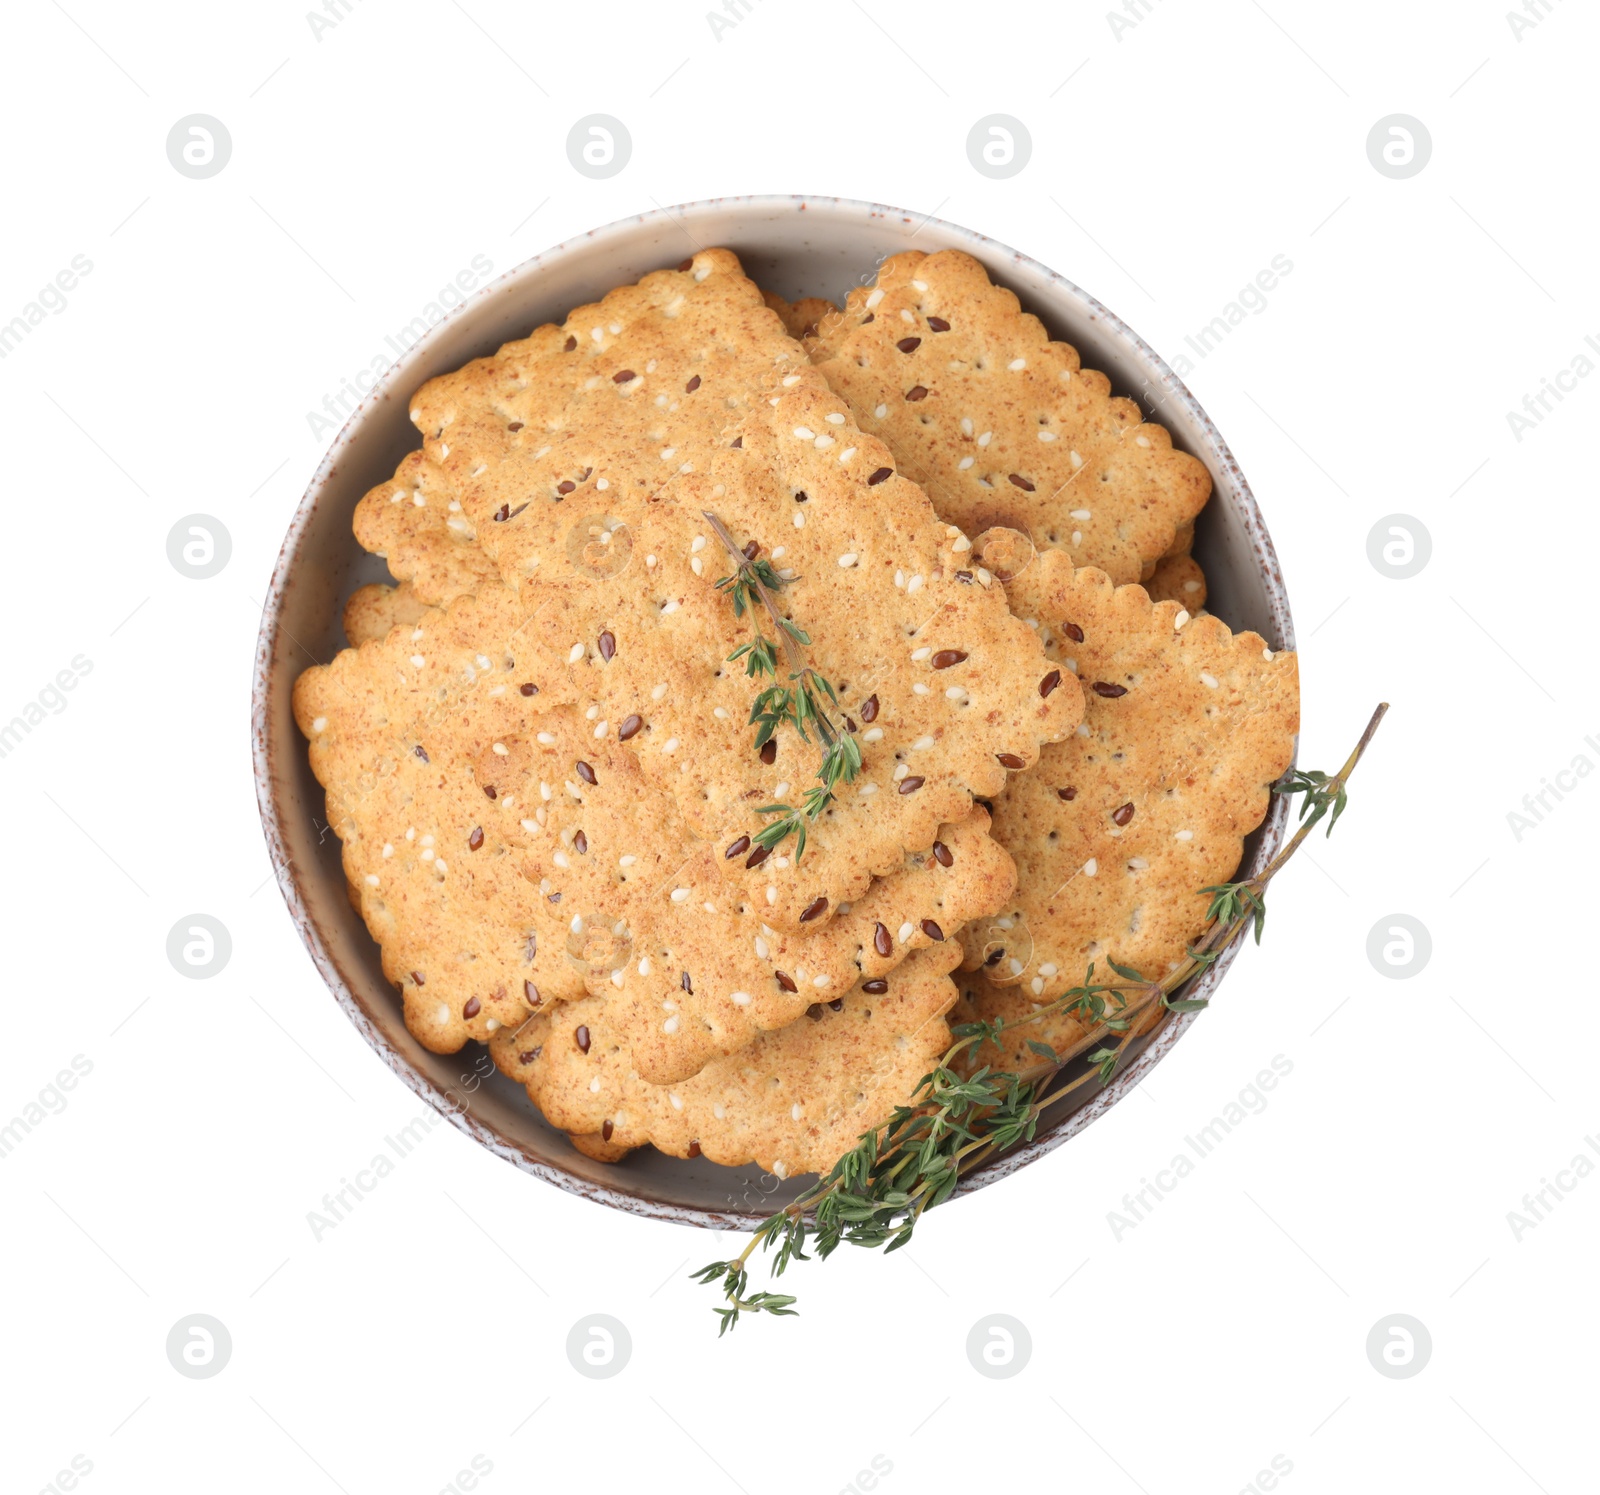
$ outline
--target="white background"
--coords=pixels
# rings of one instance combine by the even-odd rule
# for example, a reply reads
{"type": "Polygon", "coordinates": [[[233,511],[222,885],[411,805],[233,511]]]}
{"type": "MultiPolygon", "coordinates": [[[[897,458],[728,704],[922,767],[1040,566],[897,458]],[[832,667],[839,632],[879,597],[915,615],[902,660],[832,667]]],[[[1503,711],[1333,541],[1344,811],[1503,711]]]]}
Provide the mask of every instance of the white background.
{"type": "Polygon", "coordinates": [[[94,270],[0,365],[8,504],[0,719],[18,711],[79,654],[93,669],[0,766],[9,934],[0,1123],[81,1053],[93,1071],[0,1162],[4,1266],[0,1484],[40,1492],[79,1455],[83,1490],[442,1492],[480,1455],[480,1487],[842,1492],[879,1456],[881,1491],[1066,1482],[1090,1492],[1244,1492],[1277,1455],[1285,1491],[1590,1489],[1598,1180],[1584,1177],[1520,1240],[1506,1218],[1595,1135],[1594,776],[1517,840],[1506,815],[1581,752],[1596,764],[1594,436],[1600,379],[1587,379],[1519,442],[1506,417],[1596,334],[1592,9],[1564,0],[1518,35],[1500,2],[1161,0],[1119,35],[1100,4],[997,6],[761,0],[718,37],[700,0],[549,8],[492,0],[361,0],[318,39],[299,4],[13,0],[5,7],[0,322],[81,253],[94,270]],[[684,1279],[727,1242],[589,1205],[518,1173],[442,1125],[340,1226],[315,1241],[306,1215],[420,1109],[326,994],[270,881],[248,764],[248,680],[261,599],[282,534],[323,448],[305,415],[480,252],[500,270],[577,231],[657,206],[743,191],[820,191],[934,212],[1026,250],[1102,297],[1170,358],[1278,253],[1294,264],[1268,301],[1188,376],[1252,479],[1284,563],[1303,650],[1303,764],[1334,767],[1380,697],[1395,704],[1338,830],[1274,889],[1267,937],[1148,1085],[1025,1175],[933,1215],[897,1258],[849,1252],[789,1277],[805,1315],[715,1337],[710,1292],[684,1279]],[[1106,1217],[1278,1054],[1293,1072],[1146,1220],[1117,1239],[1106,1217]],[[634,138],[628,169],[593,182],[567,164],[567,129],[592,111],[623,118],[634,138]],[[232,962],[212,981],[183,980],[165,958],[167,930],[201,910],[232,931],[232,962]],[[1021,175],[991,182],[967,164],[967,129],[993,111],[1023,119],[1035,148],[1021,175]],[[615,1379],[583,1380],[565,1358],[568,1328],[593,1311],[629,1326],[633,1360],[615,1379]],[[229,1327],[233,1359],[214,1380],[180,1378],[163,1351],[169,1328],[198,1311],[229,1327]],[[971,1326],[998,1311],[1029,1326],[1033,1359],[1010,1381],[977,1376],[963,1349],[971,1326]],[[226,122],[234,155],[210,181],[186,180],[166,160],[167,130],[195,111],[226,122]],[[1395,911],[1427,925],[1434,954],[1412,980],[1385,980],[1366,958],[1367,931],[1395,911]],[[1368,163],[1368,129],[1395,111],[1422,119],[1434,141],[1427,169],[1397,182],[1368,163]],[[1367,561],[1368,530],[1395,511],[1425,523],[1434,556],[1415,579],[1389,580],[1367,561]],[[231,564],[203,583],[168,565],[168,528],[198,510],[232,531],[231,564]],[[1428,1326],[1433,1357],[1413,1379],[1385,1379],[1367,1361],[1368,1330],[1398,1312],[1428,1326]]]}

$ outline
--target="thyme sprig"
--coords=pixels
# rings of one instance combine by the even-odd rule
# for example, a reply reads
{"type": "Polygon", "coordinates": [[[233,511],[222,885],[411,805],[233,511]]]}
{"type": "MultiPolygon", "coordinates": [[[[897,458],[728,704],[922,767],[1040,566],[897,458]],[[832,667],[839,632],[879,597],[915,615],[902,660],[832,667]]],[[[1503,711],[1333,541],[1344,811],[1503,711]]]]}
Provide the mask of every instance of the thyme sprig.
{"type": "Polygon", "coordinates": [[[721,520],[708,510],[702,513],[736,565],[735,573],[718,579],[716,587],[731,597],[736,618],[750,614],[754,638],[729,654],[728,663],[744,660],[747,678],[773,680],[756,697],[747,723],[756,727],[755,744],[758,751],[771,741],[780,725],[787,722],[807,744],[814,732],[823,749],[815,784],[808,789],[802,807],[779,803],[757,807],[756,815],[779,815],[751,838],[753,846],[773,851],[792,835],[796,838],[795,859],[797,864],[805,851],[808,826],[827,810],[839,785],[853,781],[863,766],[859,745],[852,734],[840,731],[827,712],[839,704],[833,684],[807,664],[800,650],[813,642],[804,628],[781,612],[774,597],[787,583],[767,560],[739,547],[721,520]],[[774,642],[762,631],[757,603],[773,622],[787,671],[787,683],[780,683],[780,663],[774,642]]]}
{"type": "Polygon", "coordinates": [[[1258,940],[1265,920],[1265,889],[1325,817],[1329,836],[1347,802],[1346,785],[1389,707],[1382,702],[1339,772],[1292,771],[1273,789],[1279,795],[1305,794],[1295,834],[1261,871],[1246,879],[1198,890],[1211,896],[1203,931],[1177,968],[1157,981],[1128,966],[1107,962],[1114,980],[1097,979],[1091,961],[1082,983],[1021,1018],[964,1023],[951,1029],[955,1041],[911,1095],[801,1196],[760,1223],[738,1257],[710,1263],[691,1276],[700,1283],[717,1283],[722,1295],[719,1337],[735,1327],[745,1313],[794,1316],[794,1296],[748,1290],[748,1262],[757,1248],[773,1252],[772,1276],[779,1277],[792,1262],[827,1257],[842,1244],[893,1251],[907,1244],[924,1212],[950,1198],[961,1178],[995,1155],[1034,1137],[1042,1115],[1091,1081],[1106,1085],[1117,1075],[1136,1040],[1152,1036],[1173,1014],[1197,1011],[1208,1003],[1174,995],[1253,926],[1258,940]],[[981,1049],[1012,1030],[1060,1013],[1075,1015],[1090,1025],[1065,1051],[1029,1038],[1025,1046],[1040,1062],[1018,1072],[978,1064],[981,1049]],[[1069,1079],[1062,1072],[1080,1058],[1091,1067],[1069,1079]]]}

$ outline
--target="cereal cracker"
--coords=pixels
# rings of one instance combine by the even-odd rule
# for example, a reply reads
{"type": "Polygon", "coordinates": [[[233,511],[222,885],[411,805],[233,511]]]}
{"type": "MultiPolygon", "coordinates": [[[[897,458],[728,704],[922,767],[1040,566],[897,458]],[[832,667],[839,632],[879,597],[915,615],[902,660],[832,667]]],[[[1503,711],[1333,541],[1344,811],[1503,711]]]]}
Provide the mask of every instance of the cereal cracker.
{"type": "Polygon", "coordinates": [[[356,511],[356,532],[364,547],[386,555],[395,577],[413,580],[422,599],[436,603],[471,587],[477,571],[496,558],[508,580],[581,584],[621,563],[595,536],[622,532],[688,459],[688,447],[708,443],[748,409],[777,367],[806,360],[729,251],[713,248],[573,311],[562,325],[551,324],[424,385],[411,402],[411,418],[424,436],[423,452],[406,458],[394,483],[374,488],[356,511]],[[430,480],[413,493],[408,478],[420,474],[430,480]],[[463,558],[460,547],[487,551],[463,558]]]}
{"type": "Polygon", "coordinates": [[[577,695],[597,709],[598,727],[626,737],[650,779],[673,794],[693,833],[731,852],[722,865],[751,901],[765,900],[772,926],[795,929],[862,893],[871,878],[930,845],[938,826],[965,817],[974,798],[992,795],[1037,756],[1038,745],[1072,731],[1082,709],[1075,682],[1044,658],[1036,634],[1009,613],[1002,588],[972,558],[966,536],[935,518],[922,492],[899,475],[882,443],[861,433],[813,370],[800,369],[646,511],[633,538],[633,566],[583,590],[563,590],[541,604],[536,624],[547,674],[564,662],[577,695]],[[743,841],[764,825],[758,806],[801,802],[819,764],[820,748],[781,725],[773,763],[758,754],[748,715],[760,687],[730,655],[753,636],[750,617],[740,618],[715,583],[734,569],[705,512],[715,512],[740,546],[752,541],[788,581],[779,595],[783,609],[810,635],[802,654],[839,692],[835,718],[861,745],[863,769],[811,828],[804,858],[795,863],[792,842],[764,861],[743,841]]]}
{"type": "Polygon", "coordinates": [[[385,637],[391,628],[403,624],[414,626],[428,610],[428,605],[419,601],[410,583],[402,582],[394,586],[377,583],[362,586],[347,600],[343,614],[343,625],[346,636],[352,646],[385,637]]]}
{"type": "Polygon", "coordinates": [[[837,314],[838,309],[831,301],[817,297],[806,297],[791,303],[772,291],[762,291],[761,296],[765,305],[776,313],[791,336],[798,339],[814,336],[826,318],[837,314]]]}
{"type": "MultiPolygon", "coordinates": [[[[1064,551],[1045,551],[1009,585],[1013,607],[1038,620],[1048,656],[1082,680],[1087,710],[1078,734],[1045,748],[1034,771],[1016,777],[994,804],[994,834],[1017,860],[1019,894],[1001,918],[976,921],[964,934],[967,965],[985,970],[975,1008],[983,1017],[1016,1016],[1082,982],[1090,961],[1105,978],[1112,960],[1158,980],[1174,970],[1202,928],[1208,899],[1197,890],[1229,879],[1240,862],[1243,837],[1262,822],[1270,801],[1270,786],[1291,763],[1298,720],[1297,660],[1291,653],[1273,654],[1255,633],[1234,634],[1214,616],[1192,617],[1171,600],[1152,604],[1140,586],[1114,587],[1102,571],[1073,568],[1064,551]]],[[[1008,1065],[1026,1062],[1025,1039],[1067,1042],[1079,1027],[1072,1018],[1053,1018],[1007,1037],[1001,1059],[1008,1065]]]]}
{"type": "Polygon", "coordinates": [[[1078,565],[1098,566],[1119,583],[1136,581],[1174,545],[1177,530],[1197,515],[1211,489],[1209,474],[1197,459],[1174,449],[1164,427],[1142,421],[1135,401],[1112,397],[1106,376],[1081,367],[1074,348],[1051,340],[1037,317],[1022,313],[1014,293],[991,284],[982,264],[958,250],[935,253],[903,252],[882,264],[875,287],[852,290],[842,314],[826,319],[808,345],[812,358],[866,430],[884,439],[907,476],[924,486],[939,515],[972,535],[997,524],[1025,531],[1039,548],[1060,547],[1078,565]]]}
{"type": "Polygon", "coordinates": [[[1153,602],[1174,601],[1194,615],[1204,608],[1208,593],[1206,579],[1201,568],[1191,555],[1182,554],[1163,558],[1157,564],[1153,574],[1143,585],[1153,602]]]}
{"type": "Polygon", "coordinates": [[[490,1043],[500,1069],[521,1083],[552,1124],[574,1133],[582,1150],[609,1160],[649,1142],[665,1153],[731,1165],[753,1162],[780,1177],[828,1169],[866,1131],[884,1122],[949,1047],[949,1031],[942,1018],[957,997],[948,973],[957,961],[949,946],[938,946],[914,956],[885,980],[863,983],[785,1028],[764,1035],[737,1053],[717,1059],[691,1078],[672,1085],[650,1085],[633,1070],[627,1045],[612,1032],[605,1001],[572,1002],[531,1019],[520,1032],[502,1030],[490,1043]]]}

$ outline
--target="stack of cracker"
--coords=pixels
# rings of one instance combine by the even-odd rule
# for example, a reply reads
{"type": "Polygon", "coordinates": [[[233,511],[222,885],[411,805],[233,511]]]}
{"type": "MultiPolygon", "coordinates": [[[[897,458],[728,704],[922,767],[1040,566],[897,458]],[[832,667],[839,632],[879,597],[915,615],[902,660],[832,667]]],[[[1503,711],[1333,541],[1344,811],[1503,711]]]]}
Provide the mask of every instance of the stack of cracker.
{"type": "Polygon", "coordinates": [[[1229,875],[1294,747],[1296,662],[1200,613],[1205,581],[1187,551],[1210,478],[962,254],[898,255],[842,309],[762,294],[728,251],[708,249],[422,387],[411,406],[423,445],[357,507],[356,538],[386,559],[395,584],[362,588],[344,614],[351,648],[299,678],[294,699],[351,887],[418,1041],[440,1053],[476,1040],[586,1155],[611,1161],[640,1146],[788,1175],[824,1169],[907,1098],[950,1044],[947,1013],[1010,1015],[1051,1000],[1103,957],[1160,973],[1201,929],[1200,886],[1229,875]],[[805,662],[835,687],[835,726],[854,737],[862,765],[809,826],[805,848],[755,845],[765,804],[803,801],[821,750],[786,723],[759,749],[750,716],[759,685],[733,657],[752,633],[717,583],[736,569],[711,519],[784,581],[776,603],[808,640],[805,662]]]}

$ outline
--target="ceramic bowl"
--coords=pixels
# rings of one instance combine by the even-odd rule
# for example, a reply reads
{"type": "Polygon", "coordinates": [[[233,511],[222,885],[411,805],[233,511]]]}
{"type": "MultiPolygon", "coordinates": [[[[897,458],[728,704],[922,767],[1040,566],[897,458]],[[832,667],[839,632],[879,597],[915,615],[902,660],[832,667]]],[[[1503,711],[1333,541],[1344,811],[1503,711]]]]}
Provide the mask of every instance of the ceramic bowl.
{"type": "MultiPolygon", "coordinates": [[[[406,1031],[397,994],[383,976],[377,948],[348,899],[337,840],[323,825],[324,801],[293,718],[290,693],[297,673],[343,648],[342,604],[359,584],[388,578],[384,562],[360,550],[351,531],[352,512],[365,490],[386,478],[419,439],[408,418],[409,398],[422,383],[646,274],[711,245],[732,248],[756,283],[789,297],[824,295],[840,303],[852,285],[869,283],[882,259],[901,250],[957,248],[973,255],[1058,337],[1076,345],[1085,366],[1105,371],[1117,392],[1136,399],[1212,472],[1215,493],[1199,521],[1195,551],[1208,577],[1211,609],[1236,629],[1253,629],[1280,651],[1294,644],[1288,599],[1270,539],[1243,475],[1208,415],[1167,365],[1126,323],[1074,283],[1033,259],[967,228],[881,205],[819,197],[766,196],[712,200],[640,215],[576,237],[520,265],[479,290],[405,353],[366,394],[320,464],[288,531],[267,593],[253,681],[253,746],[259,805],[281,891],[313,961],[336,1001],[383,1060],[408,1086],[486,1148],[528,1172],[584,1197],[632,1212],[708,1226],[740,1226],[794,1195],[806,1181],[666,1157],[646,1148],[616,1166],[589,1161],[543,1121],[521,1089],[494,1072],[477,1044],[452,1057],[428,1053],[406,1031]]],[[[960,1192],[971,1192],[1038,1160],[1118,1102],[1178,1042],[1192,1018],[1172,1019],[1106,1089],[1086,1088],[1040,1135],[964,1181],[960,1192]]],[[[1275,800],[1269,820],[1246,844],[1245,867],[1259,868],[1283,840],[1287,804],[1275,800]]],[[[1238,946],[1198,980],[1188,995],[1214,994],[1238,946]]]]}

